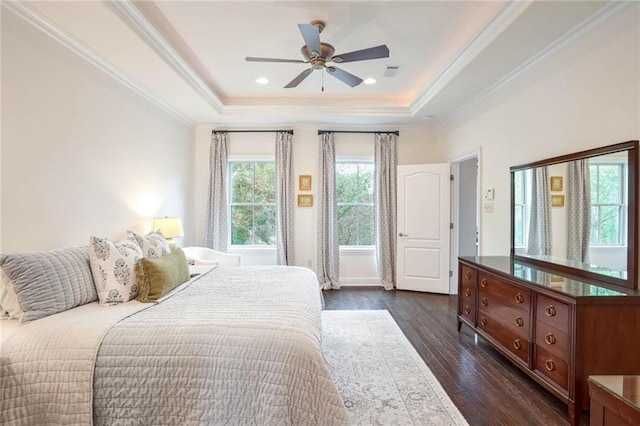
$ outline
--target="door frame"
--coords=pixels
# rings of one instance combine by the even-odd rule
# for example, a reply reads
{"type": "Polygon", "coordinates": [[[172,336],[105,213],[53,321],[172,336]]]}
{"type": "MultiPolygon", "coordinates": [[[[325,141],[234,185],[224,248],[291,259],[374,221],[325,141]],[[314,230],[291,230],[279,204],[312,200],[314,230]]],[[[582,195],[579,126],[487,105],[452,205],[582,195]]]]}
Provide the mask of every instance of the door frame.
{"type": "Polygon", "coordinates": [[[477,188],[476,211],[476,215],[478,246],[478,254],[482,253],[482,217],[481,213],[482,199],[482,165],[481,147],[450,160],[451,168],[451,174],[453,178],[451,182],[451,222],[454,226],[451,230],[450,261],[451,274],[450,275],[450,294],[457,294],[458,290],[458,264],[457,260],[459,255],[459,237],[458,232],[460,224],[460,163],[473,158],[477,158],[477,177],[476,182],[477,188]]]}

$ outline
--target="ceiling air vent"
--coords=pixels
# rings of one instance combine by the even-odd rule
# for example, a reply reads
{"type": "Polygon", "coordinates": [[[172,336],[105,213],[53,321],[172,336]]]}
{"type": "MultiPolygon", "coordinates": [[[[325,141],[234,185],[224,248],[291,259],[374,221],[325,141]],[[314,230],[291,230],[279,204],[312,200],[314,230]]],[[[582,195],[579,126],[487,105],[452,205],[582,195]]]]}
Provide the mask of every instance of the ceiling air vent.
{"type": "Polygon", "coordinates": [[[395,77],[399,69],[399,66],[387,66],[384,73],[384,77],[395,77]]]}

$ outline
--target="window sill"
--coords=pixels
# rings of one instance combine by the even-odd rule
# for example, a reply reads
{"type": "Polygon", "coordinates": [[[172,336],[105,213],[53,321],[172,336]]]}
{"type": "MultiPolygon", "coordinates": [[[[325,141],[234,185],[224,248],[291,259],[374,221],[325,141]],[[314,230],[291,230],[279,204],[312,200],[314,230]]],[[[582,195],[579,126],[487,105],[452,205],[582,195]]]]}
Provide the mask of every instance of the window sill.
{"type": "Polygon", "coordinates": [[[375,255],[375,246],[341,246],[339,249],[340,255],[345,256],[356,256],[371,255],[375,255]]]}
{"type": "Polygon", "coordinates": [[[262,253],[267,254],[271,254],[276,252],[276,246],[258,246],[254,245],[250,246],[249,245],[245,246],[237,246],[239,245],[233,246],[233,245],[228,248],[229,253],[235,253],[239,254],[246,253],[251,253],[258,254],[262,253]]]}

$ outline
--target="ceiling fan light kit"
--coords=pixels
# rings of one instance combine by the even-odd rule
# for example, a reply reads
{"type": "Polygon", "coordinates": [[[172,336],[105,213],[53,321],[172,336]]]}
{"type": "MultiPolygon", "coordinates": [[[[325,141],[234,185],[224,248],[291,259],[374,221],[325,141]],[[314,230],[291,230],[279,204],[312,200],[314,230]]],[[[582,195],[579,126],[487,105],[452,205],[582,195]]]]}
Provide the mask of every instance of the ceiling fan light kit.
{"type": "Polygon", "coordinates": [[[308,24],[298,24],[299,29],[306,44],[300,49],[304,60],[252,57],[245,57],[247,62],[310,63],[310,68],[306,69],[287,84],[284,88],[295,88],[315,70],[327,71],[332,76],[353,88],[364,82],[361,78],[327,63],[337,64],[390,57],[387,45],[382,45],[337,55],[334,56],[335,50],[331,44],[321,42],[319,35],[325,28],[326,22],[319,20],[315,20],[308,24]]]}

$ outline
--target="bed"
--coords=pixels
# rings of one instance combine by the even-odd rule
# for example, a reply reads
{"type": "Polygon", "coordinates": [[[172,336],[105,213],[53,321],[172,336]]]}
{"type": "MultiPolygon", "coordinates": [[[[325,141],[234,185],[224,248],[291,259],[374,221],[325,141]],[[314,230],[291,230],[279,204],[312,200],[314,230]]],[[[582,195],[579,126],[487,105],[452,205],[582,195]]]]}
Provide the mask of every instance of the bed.
{"type": "Polygon", "coordinates": [[[347,415],[321,351],[321,321],[322,299],[315,274],[304,267],[225,267],[221,266],[184,283],[154,303],[129,302],[107,307],[88,303],[22,325],[8,337],[3,337],[0,352],[1,397],[0,416],[5,425],[62,424],[168,424],[240,424],[244,425],[327,424],[348,424],[347,415]]]}

